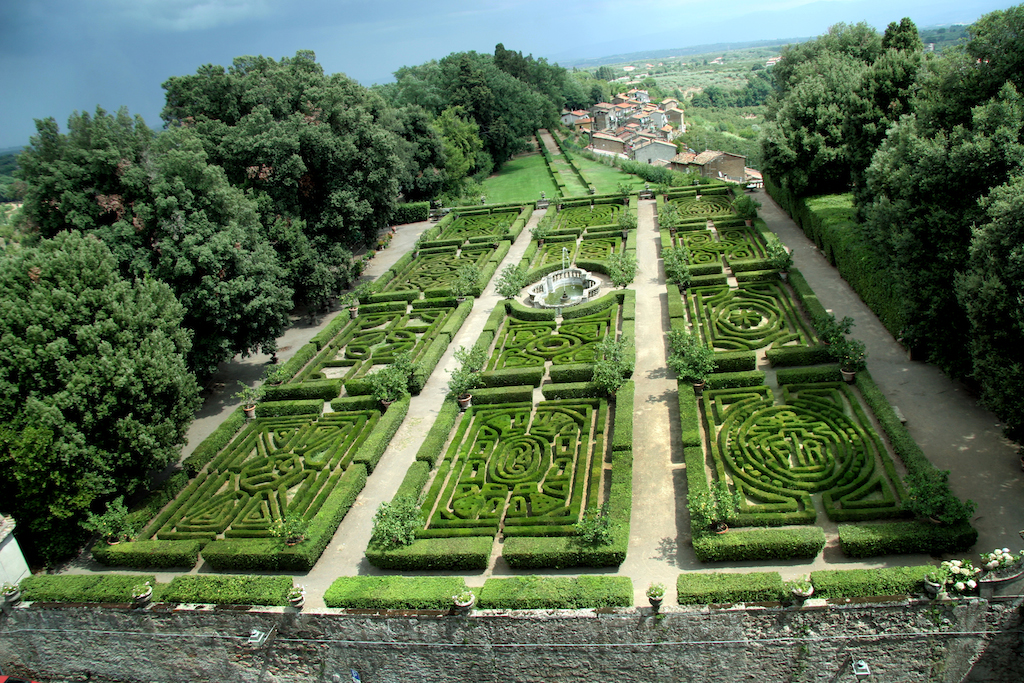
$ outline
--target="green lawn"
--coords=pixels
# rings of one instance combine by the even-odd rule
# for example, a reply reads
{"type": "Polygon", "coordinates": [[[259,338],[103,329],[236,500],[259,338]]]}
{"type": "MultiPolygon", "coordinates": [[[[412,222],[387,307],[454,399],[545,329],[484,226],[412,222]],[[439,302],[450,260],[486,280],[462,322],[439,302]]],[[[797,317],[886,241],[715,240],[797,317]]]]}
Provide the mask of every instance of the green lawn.
{"type": "Polygon", "coordinates": [[[514,159],[503,165],[499,174],[486,179],[483,184],[488,203],[532,202],[538,200],[542,191],[550,198],[556,197],[556,188],[547,171],[543,156],[537,154],[514,159]]]}
{"type": "Polygon", "coordinates": [[[616,168],[575,155],[573,161],[587,180],[595,186],[598,194],[616,193],[619,183],[628,183],[636,191],[644,188],[645,181],[634,175],[625,173],[616,168]]]}

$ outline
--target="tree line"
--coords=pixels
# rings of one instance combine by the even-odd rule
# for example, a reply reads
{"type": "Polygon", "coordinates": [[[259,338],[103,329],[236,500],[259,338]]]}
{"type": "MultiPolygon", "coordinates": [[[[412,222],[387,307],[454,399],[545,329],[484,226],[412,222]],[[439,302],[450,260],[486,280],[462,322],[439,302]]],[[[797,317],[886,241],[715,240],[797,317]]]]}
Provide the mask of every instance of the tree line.
{"type": "Polygon", "coordinates": [[[16,175],[25,200],[16,227],[22,243],[6,247],[0,261],[0,487],[12,493],[3,512],[14,514],[24,532],[18,535],[33,561],[52,562],[73,552],[83,538],[81,522],[111,501],[144,491],[153,472],[175,460],[199,401],[198,387],[224,360],[261,351],[272,355],[296,305],[321,308],[360,274],[353,250],[374,242],[401,202],[460,197],[475,176],[481,178],[524,149],[536,128],[556,124],[562,107],[590,106],[587,78],[498,45],[494,54],[460,53],[397,72],[396,83],[367,89],[341,74],[326,74],[311,51],[300,51],[292,58],[238,57],[230,66],[204,65],[193,74],[168,78],[160,132],[126,110],[73,113],[63,132],[54,119],[36,120],[36,134],[18,158],[16,175]]]}
{"type": "Polygon", "coordinates": [[[1024,5],[987,14],[967,29],[967,41],[938,55],[924,52],[916,27],[909,19],[890,24],[882,35],[864,24],[835,26],[817,40],[785,49],[774,71],[776,85],[762,143],[765,172],[796,197],[851,192],[859,220],[854,237],[869,247],[870,268],[888,275],[893,309],[879,316],[902,342],[952,375],[975,383],[985,404],[1005,423],[1007,436],[1018,442],[1024,437],[1024,270],[1020,253],[1024,236],[1024,48],[1019,37],[1024,26],[1024,5]]]}

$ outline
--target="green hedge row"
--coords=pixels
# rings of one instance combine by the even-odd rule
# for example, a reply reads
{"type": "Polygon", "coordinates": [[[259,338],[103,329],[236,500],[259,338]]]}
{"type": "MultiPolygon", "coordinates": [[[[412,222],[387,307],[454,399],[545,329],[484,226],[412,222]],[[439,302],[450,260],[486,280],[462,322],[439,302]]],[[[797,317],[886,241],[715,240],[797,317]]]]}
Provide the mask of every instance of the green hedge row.
{"type": "Polygon", "coordinates": [[[196,476],[221,450],[227,446],[238,431],[245,423],[245,415],[239,406],[205,439],[196,447],[192,454],[187,457],[182,463],[183,469],[190,478],[196,476]]]}
{"type": "Polygon", "coordinates": [[[544,366],[518,367],[495,370],[479,373],[484,386],[490,388],[497,387],[530,385],[536,387],[540,385],[544,375],[544,366]]]}
{"type": "Polygon", "coordinates": [[[311,380],[301,382],[271,386],[266,387],[264,401],[287,401],[317,399],[330,400],[336,398],[340,395],[343,384],[342,378],[311,380]]]}
{"type": "Polygon", "coordinates": [[[678,576],[676,585],[679,604],[707,604],[765,602],[779,601],[784,595],[781,575],[777,572],[753,572],[751,573],[685,573],[678,576]]]}
{"type": "Polygon", "coordinates": [[[395,207],[395,213],[391,222],[396,225],[402,225],[410,223],[425,221],[429,219],[429,202],[425,201],[421,202],[414,202],[399,204],[395,207]]]}
{"type": "MultiPolygon", "coordinates": [[[[446,398],[442,404],[434,423],[416,454],[416,460],[427,462],[432,468],[440,455],[448,438],[450,432],[459,416],[460,412],[457,402],[452,398],[446,398]]],[[[418,498],[419,489],[415,494],[418,498]]]]}
{"type": "Polygon", "coordinates": [[[268,605],[284,606],[288,604],[287,592],[294,585],[290,576],[242,575],[206,575],[182,575],[174,578],[162,592],[161,600],[167,602],[197,604],[268,605]]]}
{"type": "Polygon", "coordinates": [[[677,391],[679,405],[681,432],[681,444],[684,447],[701,445],[700,430],[700,417],[698,403],[700,399],[696,396],[690,383],[680,382],[677,391]]]}
{"type": "Polygon", "coordinates": [[[912,594],[921,591],[925,575],[936,570],[931,564],[919,566],[845,570],[823,570],[811,572],[810,578],[815,590],[815,597],[824,598],[846,598],[912,594]]]}
{"type": "Polygon", "coordinates": [[[773,529],[769,528],[752,528],[730,529],[727,533],[694,536],[693,545],[696,555],[700,561],[726,561],[811,558],[816,557],[824,547],[826,542],[824,531],[819,527],[803,527],[799,528],[773,529]]]}
{"type": "Polygon", "coordinates": [[[707,388],[714,389],[734,388],[739,387],[758,386],[764,384],[765,371],[753,370],[738,372],[715,372],[706,379],[707,388]]]}
{"type": "MultiPolygon", "coordinates": [[[[572,364],[568,365],[554,365],[550,367],[548,374],[552,383],[564,383],[587,382],[592,381],[594,368],[593,364],[572,364]]],[[[538,381],[536,386],[540,386],[538,381]]]]}
{"type": "Polygon", "coordinates": [[[821,367],[785,368],[777,371],[776,377],[778,385],[843,381],[837,364],[821,367]]]}
{"type": "Polygon", "coordinates": [[[737,372],[752,371],[756,369],[757,355],[755,351],[732,351],[728,352],[717,352],[714,357],[716,365],[716,372],[722,373],[729,372],[737,372]]]}
{"type": "Polygon", "coordinates": [[[29,601],[54,602],[88,602],[125,603],[132,601],[131,592],[134,587],[148,580],[153,587],[156,583],[154,575],[94,574],[82,575],[35,575],[24,578],[19,585],[24,600],[29,601]]]}
{"type": "Polygon", "coordinates": [[[404,496],[416,500],[429,479],[431,468],[431,464],[425,461],[416,460],[409,467],[403,480],[395,494],[395,499],[404,496]]]}
{"type": "Polygon", "coordinates": [[[485,570],[488,565],[493,543],[492,536],[458,537],[418,539],[411,545],[392,550],[383,550],[372,545],[368,547],[365,554],[368,560],[372,565],[381,569],[398,570],[433,570],[464,571],[485,570]]]}
{"type": "MultiPolygon", "coordinates": [[[[313,345],[317,351],[322,350],[351,320],[349,311],[345,310],[340,312],[322,329],[310,340],[309,345],[313,345]]],[[[301,368],[295,368],[296,372],[301,368]]],[[[414,291],[413,294],[419,294],[414,291]]],[[[294,376],[295,372],[290,375],[294,376]]]]}
{"type": "Polygon", "coordinates": [[[332,400],[330,404],[333,411],[341,412],[367,410],[379,410],[381,406],[380,402],[371,395],[367,394],[362,395],[346,396],[332,400]]]}
{"type": "Polygon", "coordinates": [[[198,561],[203,543],[197,540],[174,540],[170,541],[154,540],[140,540],[111,546],[98,542],[92,546],[92,556],[96,561],[108,566],[119,566],[137,568],[192,568],[198,561]]]}
{"type": "Polygon", "coordinates": [[[453,604],[452,597],[466,589],[464,578],[454,577],[353,576],[336,578],[323,597],[326,605],[333,608],[366,609],[400,609],[441,610],[450,609],[453,604]]]}
{"type": "Polygon", "coordinates": [[[977,542],[978,532],[970,524],[965,523],[951,527],[916,521],[898,521],[874,524],[839,524],[839,539],[843,553],[851,557],[870,557],[894,554],[942,554],[968,551],[977,542]]]}
{"type": "Polygon", "coordinates": [[[507,578],[491,578],[486,580],[478,595],[478,607],[482,609],[579,609],[613,607],[627,607],[633,605],[633,585],[630,577],[618,576],[545,577],[533,576],[518,576],[507,578]]]}
{"type": "Polygon", "coordinates": [[[322,413],[325,401],[322,399],[305,399],[307,400],[277,401],[272,401],[260,403],[256,407],[256,417],[274,417],[292,415],[318,415],[322,413]]]}
{"type": "Polygon", "coordinates": [[[812,365],[830,363],[834,360],[827,346],[821,345],[806,347],[791,347],[771,348],[767,350],[766,355],[768,361],[774,367],[784,367],[812,365]]]}
{"type": "Polygon", "coordinates": [[[368,473],[372,473],[394,435],[396,433],[408,412],[412,399],[407,395],[402,399],[391,404],[383,414],[377,425],[359,448],[352,460],[352,464],[363,464],[366,468],[368,473]]]}
{"type": "Polygon", "coordinates": [[[602,394],[601,388],[596,384],[592,382],[569,382],[571,383],[551,384],[545,384],[542,388],[543,397],[548,400],[571,399],[596,397],[602,394]]]}
{"type": "Polygon", "coordinates": [[[527,402],[532,401],[534,385],[522,385],[520,386],[511,386],[474,389],[472,393],[474,405],[481,405],[498,404],[512,402],[527,402]]]}
{"type": "Polygon", "coordinates": [[[616,395],[612,442],[612,451],[633,450],[633,412],[635,383],[631,380],[624,383],[616,395]]]}

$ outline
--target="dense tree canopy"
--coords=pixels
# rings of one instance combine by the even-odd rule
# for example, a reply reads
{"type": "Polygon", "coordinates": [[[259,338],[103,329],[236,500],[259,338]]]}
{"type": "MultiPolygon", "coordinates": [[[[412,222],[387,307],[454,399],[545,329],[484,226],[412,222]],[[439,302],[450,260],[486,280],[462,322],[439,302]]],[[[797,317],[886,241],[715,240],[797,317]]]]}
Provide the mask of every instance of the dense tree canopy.
{"type": "Polygon", "coordinates": [[[175,128],[155,138],[140,118],[132,119],[124,109],[112,116],[98,108],[96,115],[76,114],[69,119],[69,132],[63,136],[52,119],[37,122],[38,134],[19,158],[22,175],[30,185],[24,215],[47,238],[73,228],[92,233],[105,242],[117,260],[122,276],[132,278],[152,276],[168,284],[185,307],[185,325],[196,334],[188,358],[190,367],[202,377],[211,374],[218,364],[236,354],[275,350],[276,339],[287,325],[292,293],[285,280],[285,274],[263,231],[255,205],[241,190],[230,186],[222,169],[209,164],[201,141],[192,129],[175,128]]]}
{"type": "Polygon", "coordinates": [[[0,261],[0,426],[0,487],[5,491],[3,512],[12,513],[29,533],[20,537],[30,553],[44,561],[71,552],[82,537],[79,525],[88,510],[101,511],[102,503],[120,494],[130,494],[145,484],[150,473],[176,458],[198,402],[198,386],[184,364],[191,336],[182,324],[186,313],[167,286],[150,277],[128,280],[119,275],[119,264],[103,241],[77,232],[63,232],[33,248],[9,250],[0,261]]]}

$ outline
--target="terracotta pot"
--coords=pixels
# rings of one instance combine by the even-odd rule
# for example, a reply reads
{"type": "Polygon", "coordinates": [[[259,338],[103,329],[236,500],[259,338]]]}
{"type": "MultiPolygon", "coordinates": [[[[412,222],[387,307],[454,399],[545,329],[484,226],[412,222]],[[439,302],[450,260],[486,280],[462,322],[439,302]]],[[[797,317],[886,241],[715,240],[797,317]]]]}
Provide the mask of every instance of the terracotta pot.
{"type": "Polygon", "coordinates": [[[844,381],[849,384],[853,383],[855,379],[855,372],[840,369],[841,374],[844,381]]]}
{"type": "Polygon", "coordinates": [[[253,419],[255,416],[255,406],[243,406],[243,411],[246,419],[253,419]]]}
{"type": "Polygon", "coordinates": [[[706,382],[697,382],[693,383],[693,387],[695,395],[699,397],[702,396],[704,390],[706,386],[706,382]]]}
{"type": "Polygon", "coordinates": [[[664,599],[663,597],[648,597],[653,611],[658,612],[661,606],[664,599]]]}
{"type": "Polygon", "coordinates": [[[464,411],[471,406],[472,398],[472,394],[468,394],[464,396],[457,397],[457,400],[460,410],[464,411]]]}

